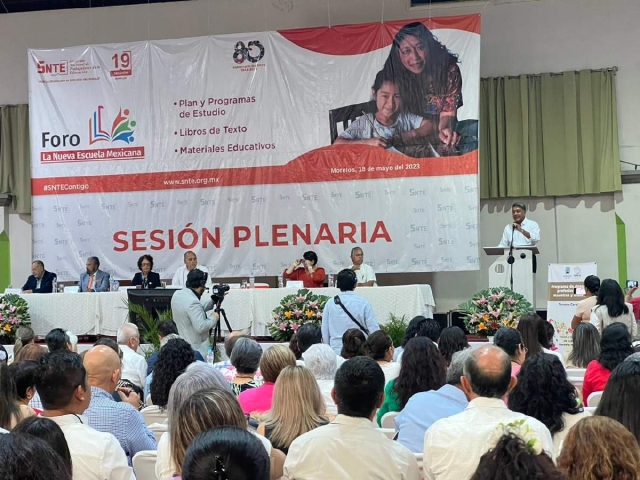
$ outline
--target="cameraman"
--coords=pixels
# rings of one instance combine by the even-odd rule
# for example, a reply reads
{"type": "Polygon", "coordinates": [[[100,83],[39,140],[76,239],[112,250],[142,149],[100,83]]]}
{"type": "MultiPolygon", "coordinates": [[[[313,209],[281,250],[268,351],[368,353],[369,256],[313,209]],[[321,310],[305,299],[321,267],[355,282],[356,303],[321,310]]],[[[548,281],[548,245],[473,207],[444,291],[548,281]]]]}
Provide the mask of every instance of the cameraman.
{"type": "Polygon", "coordinates": [[[218,314],[214,313],[212,318],[207,316],[206,312],[213,309],[213,303],[210,299],[201,302],[201,298],[205,290],[208,274],[198,269],[193,269],[188,274],[185,288],[175,291],[171,301],[171,307],[173,315],[173,320],[177,326],[179,335],[192,345],[193,349],[198,351],[205,357],[209,346],[209,333],[218,320],[218,314]]]}

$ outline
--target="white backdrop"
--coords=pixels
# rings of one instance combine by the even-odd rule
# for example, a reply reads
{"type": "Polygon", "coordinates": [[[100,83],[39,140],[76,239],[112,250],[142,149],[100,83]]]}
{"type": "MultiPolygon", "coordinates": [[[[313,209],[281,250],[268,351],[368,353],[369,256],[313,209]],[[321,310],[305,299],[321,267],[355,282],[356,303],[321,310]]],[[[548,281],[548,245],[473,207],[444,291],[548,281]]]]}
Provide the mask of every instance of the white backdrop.
{"type": "MultiPolygon", "coordinates": [[[[121,278],[132,277],[138,256],[146,252],[155,256],[155,269],[165,278],[181,263],[183,250],[192,249],[216,276],[275,275],[307,249],[315,250],[327,271],[337,271],[347,265],[348,249],[357,244],[365,248],[367,262],[379,272],[471,270],[479,268],[477,150],[456,157],[414,158],[393,151],[365,146],[330,146],[329,111],[368,101],[373,80],[388,56],[393,35],[407,22],[392,22],[299,31],[268,32],[49,50],[29,51],[32,161],[34,259],[40,259],[63,280],[76,279],[88,256],[100,256],[103,269],[121,278]]],[[[479,53],[479,16],[423,20],[459,60],[464,104],[458,111],[459,120],[478,119],[479,53]]]]}

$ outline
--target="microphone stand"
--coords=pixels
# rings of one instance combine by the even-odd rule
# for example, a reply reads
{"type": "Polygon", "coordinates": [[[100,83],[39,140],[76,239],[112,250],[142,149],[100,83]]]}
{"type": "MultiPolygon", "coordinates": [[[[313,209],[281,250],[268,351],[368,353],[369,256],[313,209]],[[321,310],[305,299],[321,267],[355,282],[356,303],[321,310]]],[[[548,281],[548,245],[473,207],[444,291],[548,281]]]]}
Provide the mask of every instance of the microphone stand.
{"type": "Polygon", "coordinates": [[[510,289],[513,290],[513,265],[515,261],[515,259],[513,255],[513,249],[514,245],[513,244],[515,228],[513,224],[512,225],[512,236],[510,245],[509,254],[507,260],[507,262],[510,266],[510,289]]]}

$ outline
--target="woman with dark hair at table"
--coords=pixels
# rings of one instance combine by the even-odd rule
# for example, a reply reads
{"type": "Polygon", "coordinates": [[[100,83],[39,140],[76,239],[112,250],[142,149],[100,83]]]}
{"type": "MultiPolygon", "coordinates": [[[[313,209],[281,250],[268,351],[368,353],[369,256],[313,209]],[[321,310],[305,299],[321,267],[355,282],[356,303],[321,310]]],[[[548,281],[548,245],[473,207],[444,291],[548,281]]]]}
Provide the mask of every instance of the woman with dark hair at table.
{"type": "Polygon", "coordinates": [[[384,66],[398,82],[405,107],[410,112],[424,117],[428,122],[419,128],[420,136],[433,136],[446,145],[457,145],[461,136],[456,132],[457,120],[457,110],[463,105],[462,92],[462,75],[458,66],[458,58],[436,39],[431,31],[420,22],[413,22],[403,26],[395,36],[389,56],[384,66]]]}
{"type": "Polygon", "coordinates": [[[157,273],[152,271],[153,267],[153,256],[144,254],[138,260],[137,265],[140,271],[134,275],[131,284],[133,286],[140,286],[144,289],[152,289],[159,288],[161,285],[160,275],[157,273]]]}
{"type": "Polygon", "coordinates": [[[284,278],[289,280],[302,281],[305,288],[323,288],[326,275],[324,269],[318,266],[318,257],[316,253],[312,251],[308,251],[303,254],[303,259],[296,259],[284,272],[284,278]]]}

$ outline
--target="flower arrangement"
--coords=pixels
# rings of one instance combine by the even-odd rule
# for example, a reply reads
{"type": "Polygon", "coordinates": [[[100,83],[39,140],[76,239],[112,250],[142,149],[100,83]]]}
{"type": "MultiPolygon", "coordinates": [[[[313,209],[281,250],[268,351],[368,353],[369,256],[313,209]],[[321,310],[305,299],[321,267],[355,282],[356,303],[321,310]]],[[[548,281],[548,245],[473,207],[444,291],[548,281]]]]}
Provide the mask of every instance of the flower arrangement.
{"type": "Polygon", "coordinates": [[[277,341],[289,341],[298,328],[305,323],[314,323],[321,326],[323,309],[330,297],[322,295],[317,295],[307,289],[301,289],[297,293],[285,296],[281,301],[279,306],[272,311],[272,320],[267,326],[272,337],[277,341]]]}
{"type": "Polygon", "coordinates": [[[10,344],[14,343],[16,330],[21,326],[29,326],[31,323],[27,302],[21,297],[15,294],[7,294],[0,297],[0,344],[10,344]]]}
{"type": "Polygon", "coordinates": [[[543,445],[536,431],[531,428],[526,422],[524,418],[505,425],[504,423],[499,423],[489,439],[488,444],[493,448],[500,440],[503,435],[513,435],[521,439],[530,454],[539,455],[543,452],[543,445]]]}
{"type": "Polygon", "coordinates": [[[470,300],[460,305],[465,326],[470,333],[485,336],[493,336],[500,327],[515,327],[519,318],[523,315],[532,311],[532,306],[525,297],[505,287],[494,287],[481,291],[470,300]]]}

